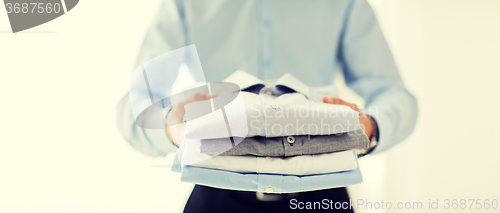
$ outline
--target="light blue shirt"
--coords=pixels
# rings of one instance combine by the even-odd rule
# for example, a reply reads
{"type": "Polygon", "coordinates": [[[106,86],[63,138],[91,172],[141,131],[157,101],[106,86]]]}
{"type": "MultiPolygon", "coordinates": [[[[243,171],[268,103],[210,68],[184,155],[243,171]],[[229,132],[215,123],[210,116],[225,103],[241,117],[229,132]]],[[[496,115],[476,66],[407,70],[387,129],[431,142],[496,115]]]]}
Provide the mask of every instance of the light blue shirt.
{"type": "MultiPolygon", "coordinates": [[[[362,177],[359,166],[354,170],[326,174],[302,176],[290,175],[264,174],[244,174],[235,172],[197,167],[193,166],[181,166],[182,150],[185,146],[181,146],[173,164],[172,171],[181,173],[181,181],[214,187],[226,189],[245,191],[249,191],[266,192],[267,189],[271,188],[273,193],[291,193],[317,190],[341,187],[357,184],[362,182],[362,177]]],[[[357,157],[356,162],[357,165],[357,157]]]]}
{"type": "MultiPolygon", "coordinates": [[[[220,81],[240,68],[262,79],[276,79],[287,73],[292,74],[309,86],[324,86],[330,84],[338,72],[342,72],[345,78],[346,84],[366,101],[365,112],[375,119],[379,130],[379,141],[372,154],[379,153],[388,149],[404,139],[413,131],[417,115],[417,100],[404,86],[389,48],[371,8],[365,0],[326,0],[304,1],[266,0],[248,1],[238,0],[212,0],[208,1],[190,0],[180,1],[164,1],[156,18],[146,36],[138,58],[138,65],[166,52],[195,43],[206,81],[220,81]]],[[[176,150],[163,129],[145,129],[135,125],[129,97],[127,93],[118,104],[118,126],[121,133],[134,148],[151,156],[163,156],[176,150]]]]}

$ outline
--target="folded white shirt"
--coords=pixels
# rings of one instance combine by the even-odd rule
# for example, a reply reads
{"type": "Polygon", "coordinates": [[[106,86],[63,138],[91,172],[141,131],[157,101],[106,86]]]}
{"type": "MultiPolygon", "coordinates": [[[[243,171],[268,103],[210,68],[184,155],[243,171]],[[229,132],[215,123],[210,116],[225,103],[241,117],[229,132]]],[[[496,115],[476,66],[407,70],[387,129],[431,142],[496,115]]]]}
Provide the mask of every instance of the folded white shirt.
{"type": "Polygon", "coordinates": [[[357,165],[354,151],[350,150],[341,152],[311,155],[305,155],[281,158],[282,157],[268,157],[246,156],[215,156],[209,159],[193,164],[193,166],[215,169],[239,172],[244,173],[262,173],[275,174],[298,175],[304,175],[323,174],[330,173],[353,170],[357,168],[357,165]]]}
{"type": "Polygon", "coordinates": [[[190,139],[209,139],[235,137],[251,137],[255,136],[276,137],[294,135],[328,135],[354,131],[360,129],[358,113],[349,107],[342,105],[327,104],[322,102],[322,95],[332,95],[328,92],[331,87],[319,88],[308,87],[290,74],[286,74],[275,82],[267,84],[239,70],[223,81],[234,83],[236,87],[228,87],[222,83],[210,84],[211,94],[217,96],[209,100],[193,102],[185,105],[186,119],[185,138],[190,139]],[[238,91],[237,84],[242,91],[238,91]]]}
{"type": "MultiPolygon", "coordinates": [[[[305,96],[299,93],[292,93],[284,94],[278,97],[274,97],[262,95],[241,91],[234,100],[222,108],[197,118],[188,120],[185,131],[185,137],[189,139],[208,139],[234,137],[251,137],[255,136],[272,137],[276,137],[294,135],[328,135],[353,131],[360,129],[358,113],[347,106],[321,103],[308,100],[305,96]]],[[[185,106],[186,112],[186,117],[189,117],[191,112],[199,112],[201,108],[206,107],[210,101],[217,102],[217,96],[213,99],[190,103],[185,106]]]]}

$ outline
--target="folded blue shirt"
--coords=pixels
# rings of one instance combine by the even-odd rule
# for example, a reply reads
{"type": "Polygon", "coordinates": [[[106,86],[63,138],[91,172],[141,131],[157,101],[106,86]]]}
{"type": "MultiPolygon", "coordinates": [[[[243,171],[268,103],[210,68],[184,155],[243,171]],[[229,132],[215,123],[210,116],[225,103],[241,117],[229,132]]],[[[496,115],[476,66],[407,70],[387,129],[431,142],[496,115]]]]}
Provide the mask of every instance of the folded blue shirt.
{"type": "Polygon", "coordinates": [[[225,189],[245,191],[271,192],[267,189],[272,188],[272,193],[291,193],[317,190],[341,187],[362,183],[362,177],[359,165],[355,170],[317,175],[298,176],[292,175],[260,174],[244,174],[235,172],[204,168],[192,166],[185,166],[181,167],[181,162],[180,162],[182,150],[184,146],[181,146],[172,166],[172,171],[181,173],[181,181],[225,189]]]}

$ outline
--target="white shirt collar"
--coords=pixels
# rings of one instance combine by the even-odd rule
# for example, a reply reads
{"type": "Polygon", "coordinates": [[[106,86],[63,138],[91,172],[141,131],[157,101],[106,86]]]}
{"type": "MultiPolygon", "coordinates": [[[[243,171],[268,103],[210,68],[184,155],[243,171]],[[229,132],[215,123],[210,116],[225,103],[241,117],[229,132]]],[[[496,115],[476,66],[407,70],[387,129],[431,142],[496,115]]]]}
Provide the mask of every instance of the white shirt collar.
{"type": "Polygon", "coordinates": [[[265,85],[263,81],[251,75],[246,72],[241,70],[237,70],[232,74],[222,81],[225,82],[229,82],[234,83],[239,86],[241,90],[245,89],[258,84],[265,85]]]}
{"type": "MultiPolygon", "coordinates": [[[[237,70],[227,78],[222,81],[225,82],[229,82],[234,83],[239,86],[241,90],[243,90],[252,86],[259,85],[265,86],[264,82],[256,77],[246,72],[241,70],[237,70]]],[[[310,91],[309,87],[302,82],[291,74],[287,73],[274,83],[274,86],[284,86],[294,90],[299,93],[303,94],[310,99],[310,91]]]]}

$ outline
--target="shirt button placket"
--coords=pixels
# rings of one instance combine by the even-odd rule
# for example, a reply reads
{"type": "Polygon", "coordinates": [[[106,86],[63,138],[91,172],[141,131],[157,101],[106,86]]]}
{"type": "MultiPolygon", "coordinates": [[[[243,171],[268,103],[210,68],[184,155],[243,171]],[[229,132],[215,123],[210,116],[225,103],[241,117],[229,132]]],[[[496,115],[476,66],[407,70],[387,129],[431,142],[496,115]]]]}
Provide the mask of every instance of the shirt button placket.
{"type": "Polygon", "coordinates": [[[272,23],[270,17],[271,11],[271,1],[267,0],[258,0],[259,10],[259,22],[260,20],[259,29],[259,40],[260,50],[259,54],[260,62],[260,68],[259,77],[263,79],[268,79],[274,77],[272,71],[272,56],[271,33],[271,29],[272,23]]]}

